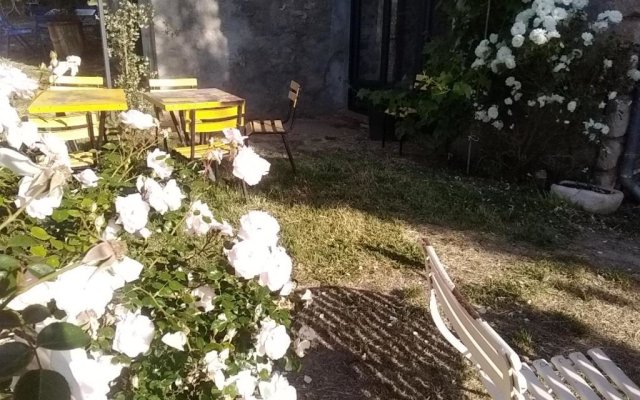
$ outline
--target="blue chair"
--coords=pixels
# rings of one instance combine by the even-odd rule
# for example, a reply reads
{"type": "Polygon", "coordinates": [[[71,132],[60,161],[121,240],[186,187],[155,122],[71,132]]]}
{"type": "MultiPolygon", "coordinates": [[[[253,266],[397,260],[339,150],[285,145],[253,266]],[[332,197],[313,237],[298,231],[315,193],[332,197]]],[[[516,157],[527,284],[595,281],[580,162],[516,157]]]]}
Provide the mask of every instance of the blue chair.
{"type": "Polygon", "coordinates": [[[11,45],[11,40],[14,39],[24,47],[27,49],[32,49],[28,42],[23,38],[27,36],[32,36],[34,32],[32,28],[28,28],[16,27],[7,21],[4,17],[0,16],[0,30],[6,39],[6,53],[8,57],[10,51],[11,45]]]}

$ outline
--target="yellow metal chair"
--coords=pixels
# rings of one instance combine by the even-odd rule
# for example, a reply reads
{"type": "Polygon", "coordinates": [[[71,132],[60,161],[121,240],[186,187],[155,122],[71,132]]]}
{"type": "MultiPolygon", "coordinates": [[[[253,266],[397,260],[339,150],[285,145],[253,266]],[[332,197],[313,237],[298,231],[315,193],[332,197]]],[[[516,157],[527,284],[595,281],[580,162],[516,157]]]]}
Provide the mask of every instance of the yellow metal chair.
{"type": "Polygon", "coordinates": [[[53,75],[49,77],[49,82],[52,88],[56,90],[82,90],[92,88],[101,88],[105,85],[103,77],[97,76],[55,76],[53,75]]]}
{"type": "Polygon", "coordinates": [[[30,115],[29,120],[37,126],[39,132],[53,135],[65,141],[70,150],[71,165],[73,169],[90,167],[94,166],[96,161],[95,142],[95,137],[92,125],[91,125],[86,114],[81,115],[57,116],[52,116],[30,115]],[[78,142],[90,142],[90,149],[86,151],[81,150],[82,145],[78,142]]]}
{"type": "MultiPolygon", "coordinates": [[[[199,159],[204,157],[207,153],[216,148],[225,150],[229,147],[218,143],[210,144],[206,141],[212,134],[228,128],[239,128],[243,126],[244,122],[244,109],[243,105],[234,105],[232,106],[224,106],[210,109],[196,110],[195,115],[195,121],[192,123],[184,111],[180,111],[178,118],[174,113],[170,113],[175,126],[180,127],[186,138],[187,134],[193,128],[195,134],[199,136],[199,145],[196,145],[196,141],[189,138],[186,142],[190,145],[176,148],[173,151],[188,159],[199,159]]],[[[174,79],[150,79],[149,84],[151,92],[163,90],[170,90],[193,89],[197,88],[198,82],[196,78],[178,78],[174,79]]],[[[184,143],[180,136],[180,132],[178,132],[181,142],[184,143]]]]}
{"type": "Polygon", "coordinates": [[[288,97],[290,105],[288,115],[284,120],[258,120],[250,121],[246,126],[246,135],[250,137],[254,135],[262,136],[263,135],[280,135],[282,139],[290,162],[295,175],[296,172],[295,165],[287,137],[288,133],[292,131],[294,124],[296,115],[296,111],[301,90],[301,85],[295,81],[291,81],[289,89],[288,97]]]}
{"type": "MultiPolygon", "coordinates": [[[[93,112],[90,116],[84,113],[68,113],[53,115],[30,115],[28,119],[37,126],[39,132],[51,134],[65,141],[70,149],[72,168],[83,168],[95,165],[95,153],[96,143],[94,125],[94,121],[99,121],[99,116],[93,112]],[[90,147],[88,151],[81,150],[87,148],[87,142],[90,147]]],[[[81,90],[104,87],[104,79],[99,76],[62,76],[58,77],[53,75],[48,78],[51,85],[50,90],[81,90]]]]}

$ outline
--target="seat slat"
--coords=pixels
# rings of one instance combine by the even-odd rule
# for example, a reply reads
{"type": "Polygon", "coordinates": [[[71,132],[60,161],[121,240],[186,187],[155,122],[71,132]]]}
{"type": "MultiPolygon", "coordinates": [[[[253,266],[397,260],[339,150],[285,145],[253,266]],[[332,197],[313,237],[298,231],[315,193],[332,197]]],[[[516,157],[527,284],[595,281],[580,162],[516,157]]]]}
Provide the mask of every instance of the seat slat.
{"type": "Polygon", "coordinates": [[[535,368],[538,376],[542,377],[547,385],[551,388],[553,393],[561,400],[577,400],[569,388],[565,386],[558,375],[553,369],[551,365],[545,360],[540,359],[533,362],[535,368]]]}
{"type": "Polygon", "coordinates": [[[158,90],[185,89],[193,89],[198,87],[198,82],[197,78],[169,78],[165,79],[149,79],[149,84],[151,91],[158,90]]]}
{"type": "MultiPolygon", "coordinates": [[[[199,159],[203,158],[206,154],[215,149],[222,150],[225,154],[229,152],[228,148],[225,148],[221,146],[213,146],[208,145],[200,145],[194,146],[195,152],[195,158],[199,159]]],[[[186,158],[190,158],[191,154],[191,146],[183,146],[185,147],[180,147],[172,149],[177,153],[186,158]]]]}
{"type": "Polygon", "coordinates": [[[504,382],[509,378],[504,376],[503,371],[507,371],[506,361],[501,362],[497,357],[490,355],[491,350],[487,351],[479,342],[481,339],[473,335],[461,319],[462,308],[456,309],[456,304],[452,296],[447,296],[447,290],[442,287],[442,282],[434,278],[432,286],[436,293],[437,298],[442,310],[458,336],[462,342],[471,354],[473,363],[477,364],[484,372],[493,384],[502,388],[504,382]]]}
{"type": "Polygon", "coordinates": [[[588,354],[598,366],[619,388],[629,396],[630,400],[640,400],[640,389],[624,373],[601,349],[595,348],[597,349],[592,349],[587,352],[588,354]]]}
{"type": "Polygon", "coordinates": [[[95,153],[91,152],[79,152],[70,154],[71,166],[74,169],[80,168],[91,167],[95,165],[95,153]]]}
{"type": "Polygon", "coordinates": [[[601,400],[601,398],[593,391],[589,385],[580,375],[569,360],[562,356],[556,356],[551,359],[552,364],[557,368],[563,378],[565,379],[578,395],[578,397],[584,400],[601,400]]]}
{"type": "Polygon", "coordinates": [[[60,89],[65,87],[72,90],[76,90],[85,88],[90,87],[88,88],[102,87],[105,85],[103,77],[99,76],[53,76],[53,75],[49,77],[49,83],[57,89],[60,89]]]}
{"type": "Polygon", "coordinates": [[[569,359],[571,359],[578,370],[586,376],[588,380],[599,392],[606,400],[625,400],[622,395],[608,380],[587,358],[584,354],[577,352],[569,354],[569,359]]]}
{"type": "Polygon", "coordinates": [[[554,400],[549,391],[547,387],[543,384],[534,372],[527,364],[523,364],[520,372],[524,376],[527,383],[527,388],[530,395],[534,400],[554,400]]]}
{"type": "Polygon", "coordinates": [[[285,133],[285,129],[281,120],[273,120],[276,132],[281,133],[285,133]]]}

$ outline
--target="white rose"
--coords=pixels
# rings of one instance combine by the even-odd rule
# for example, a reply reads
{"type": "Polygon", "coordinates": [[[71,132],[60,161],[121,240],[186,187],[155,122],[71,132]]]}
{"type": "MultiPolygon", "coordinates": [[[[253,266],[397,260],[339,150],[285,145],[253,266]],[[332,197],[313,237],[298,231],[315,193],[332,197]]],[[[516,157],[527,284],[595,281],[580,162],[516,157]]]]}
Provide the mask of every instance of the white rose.
{"type": "Polygon", "coordinates": [[[222,390],[225,385],[225,376],[223,372],[227,369],[226,362],[229,356],[229,351],[230,350],[226,349],[220,352],[214,351],[208,352],[205,356],[204,360],[206,364],[207,368],[207,373],[210,379],[212,379],[218,390],[222,390]]]}
{"type": "Polygon", "coordinates": [[[197,299],[195,303],[196,308],[203,310],[206,313],[214,309],[213,301],[216,297],[214,289],[210,285],[205,285],[192,290],[191,293],[192,296],[197,299]]]}
{"type": "Polygon", "coordinates": [[[110,268],[113,272],[115,278],[122,281],[121,286],[125,283],[129,283],[138,280],[141,273],[144,267],[141,263],[128,257],[125,257],[121,260],[117,261],[110,265],[110,268]]]}
{"type": "Polygon", "coordinates": [[[139,176],[137,180],[137,189],[143,194],[144,198],[152,208],[162,215],[169,211],[177,211],[182,206],[182,200],[186,197],[177,185],[176,181],[172,179],[165,184],[164,187],[154,180],[150,178],[139,176]]]}
{"type": "Polygon", "coordinates": [[[291,340],[284,325],[279,325],[270,318],[266,318],[261,321],[261,329],[257,337],[256,346],[256,353],[260,356],[267,355],[270,359],[275,360],[281,359],[286,353],[291,344],[291,340]]]}
{"type": "Polygon", "coordinates": [[[98,355],[95,359],[88,358],[86,351],[82,349],[76,349],[68,351],[55,351],[39,348],[37,350],[39,360],[43,368],[55,371],[61,374],[68,383],[72,398],[76,400],[101,399],[106,399],[108,394],[111,390],[110,383],[120,375],[124,365],[122,364],[114,364],[111,356],[98,355]]]}
{"type": "Polygon", "coordinates": [[[522,21],[516,21],[513,26],[512,25],[511,32],[512,36],[516,36],[520,35],[521,36],[525,34],[526,33],[527,25],[522,21]]]}
{"type": "Polygon", "coordinates": [[[499,115],[499,111],[497,106],[493,105],[488,109],[487,114],[490,119],[497,119],[499,115]]]}
{"type": "Polygon", "coordinates": [[[278,247],[272,250],[270,258],[265,271],[260,276],[259,283],[264,286],[266,286],[272,291],[280,291],[286,283],[290,281],[292,269],[292,261],[283,247],[278,247]]]}
{"type": "Polygon", "coordinates": [[[630,70],[629,69],[627,76],[634,81],[639,81],[640,79],[640,70],[639,70],[635,68],[630,70]]]}
{"type": "Polygon", "coordinates": [[[149,152],[147,156],[147,166],[152,169],[157,176],[161,179],[166,179],[170,177],[174,169],[173,166],[168,163],[170,159],[169,155],[165,152],[159,149],[155,149],[153,152],[149,152]]]}
{"type": "Polygon", "coordinates": [[[283,297],[286,297],[290,295],[295,289],[296,285],[294,281],[289,280],[282,288],[280,291],[279,295],[283,297]]]}
{"type": "Polygon", "coordinates": [[[184,346],[187,342],[187,335],[183,332],[176,332],[174,333],[168,333],[164,335],[161,339],[162,342],[168,346],[176,349],[180,351],[184,351],[184,346]]]}
{"type": "Polygon", "coordinates": [[[75,321],[81,313],[87,312],[98,318],[105,314],[106,307],[112,300],[114,291],[123,285],[123,281],[116,279],[108,271],[95,267],[83,265],[72,269],[61,274],[56,281],[51,283],[52,291],[57,307],[65,312],[70,320],[69,322],[75,321]]]}
{"type": "Polygon", "coordinates": [[[238,233],[238,237],[244,240],[254,240],[261,241],[270,246],[275,245],[278,240],[278,235],[280,231],[280,226],[275,218],[263,211],[252,211],[241,217],[240,222],[240,228],[238,233]]]}
{"type": "Polygon", "coordinates": [[[31,305],[40,305],[45,306],[53,299],[53,295],[51,285],[48,281],[37,285],[25,292],[20,294],[13,299],[11,301],[7,306],[10,309],[16,311],[21,311],[31,305]]]}
{"type": "Polygon", "coordinates": [[[290,385],[286,378],[277,373],[275,373],[269,381],[264,381],[259,383],[259,391],[263,400],[296,400],[297,396],[296,389],[290,385]]]}
{"type": "Polygon", "coordinates": [[[108,222],[106,227],[101,236],[101,239],[106,241],[110,240],[114,240],[118,238],[121,228],[117,223],[115,219],[110,219],[108,222]]]}
{"type": "Polygon", "coordinates": [[[10,120],[2,120],[2,124],[8,126],[8,130],[6,137],[8,144],[12,147],[18,150],[24,145],[29,148],[34,148],[40,137],[36,125],[30,122],[23,122],[19,124],[15,121],[12,121],[13,116],[9,116],[10,120]]]}
{"type": "Polygon", "coordinates": [[[253,376],[252,371],[250,370],[243,370],[237,374],[228,378],[225,382],[225,386],[230,386],[228,385],[234,384],[236,387],[238,395],[242,398],[247,400],[256,399],[253,395],[255,391],[257,383],[257,378],[253,376]]]}
{"type": "Polygon", "coordinates": [[[61,139],[53,135],[47,134],[43,134],[34,145],[39,150],[45,155],[44,164],[54,167],[65,167],[69,169],[71,168],[71,163],[66,143],[61,139]]]}
{"type": "Polygon", "coordinates": [[[543,45],[547,43],[549,39],[548,38],[546,29],[538,28],[533,30],[532,30],[529,36],[529,39],[538,45],[543,45]]]}
{"type": "Polygon", "coordinates": [[[517,35],[513,37],[512,42],[512,46],[515,48],[521,48],[525,41],[525,37],[522,35],[517,35]]]}
{"type": "Polygon", "coordinates": [[[119,115],[121,123],[131,128],[139,130],[149,130],[158,127],[158,121],[152,116],[141,112],[137,110],[128,110],[130,111],[123,112],[119,115]]]}
{"type": "Polygon", "coordinates": [[[122,224],[124,228],[127,232],[132,234],[139,233],[144,230],[148,222],[148,215],[151,207],[144,201],[139,193],[135,193],[124,197],[117,197],[115,203],[116,211],[118,214],[118,223],[122,224]]]}
{"type": "Polygon", "coordinates": [[[231,144],[235,144],[240,147],[244,147],[246,136],[243,136],[239,130],[234,128],[223,129],[223,133],[225,137],[223,140],[224,143],[231,144]]]}
{"type": "Polygon", "coordinates": [[[577,106],[577,102],[575,101],[569,101],[571,102],[567,103],[567,107],[568,111],[572,113],[576,110],[577,106]]]}
{"type": "Polygon", "coordinates": [[[51,190],[33,197],[28,195],[29,191],[31,191],[32,185],[38,177],[26,176],[20,181],[17,198],[15,201],[17,207],[26,207],[26,211],[29,216],[38,219],[44,219],[52,215],[53,211],[61,205],[63,194],[63,189],[61,185],[51,190]]]}
{"type": "Polygon", "coordinates": [[[133,358],[148,351],[150,344],[153,339],[155,333],[155,329],[153,323],[149,318],[138,313],[128,312],[121,321],[116,324],[116,330],[113,342],[113,349],[130,357],[133,358]]]}
{"type": "Polygon", "coordinates": [[[240,149],[233,162],[233,175],[242,180],[250,186],[254,186],[260,182],[263,176],[265,176],[269,173],[270,167],[270,163],[258,155],[250,147],[244,147],[240,149]]]}
{"type": "Polygon", "coordinates": [[[214,219],[213,214],[207,205],[199,200],[193,203],[185,220],[185,231],[189,234],[199,236],[204,236],[208,234],[214,226],[215,226],[219,223],[214,219]]]}
{"type": "Polygon", "coordinates": [[[251,279],[259,275],[265,271],[271,254],[267,245],[261,242],[254,240],[245,240],[235,244],[231,250],[227,254],[228,260],[235,270],[236,274],[245,279],[251,279]]]}
{"type": "Polygon", "coordinates": [[[86,169],[81,172],[74,175],[74,177],[77,181],[81,183],[82,188],[90,188],[97,187],[99,178],[93,170],[89,169],[86,169]]]}

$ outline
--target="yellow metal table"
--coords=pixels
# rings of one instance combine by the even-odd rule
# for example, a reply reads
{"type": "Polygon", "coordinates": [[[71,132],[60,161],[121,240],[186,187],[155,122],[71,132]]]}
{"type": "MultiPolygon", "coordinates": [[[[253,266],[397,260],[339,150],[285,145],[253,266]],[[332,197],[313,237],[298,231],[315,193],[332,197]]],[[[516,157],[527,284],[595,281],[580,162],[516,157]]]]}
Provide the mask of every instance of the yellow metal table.
{"type": "Polygon", "coordinates": [[[28,108],[28,113],[33,114],[72,113],[86,113],[90,136],[93,145],[95,146],[95,141],[93,129],[92,112],[98,112],[100,116],[99,126],[100,132],[100,136],[104,138],[106,135],[105,123],[106,119],[106,113],[112,111],[124,111],[128,109],[125,92],[121,89],[116,89],[96,88],[77,90],[58,90],[54,88],[50,88],[39,94],[33,101],[28,108]]]}
{"type": "Polygon", "coordinates": [[[216,88],[204,88],[202,89],[183,89],[175,90],[155,91],[151,93],[144,93],[144,98],[148,101],[153,104],[159,117],[162,111],[168,111],[170,113],[178,134],[186,136],[186,125],[185,112],[189,112],[190,128],[191,159],[194,159],[194,147],[196,124],[196,111],[225,107],[236,106],[239,108],[238,115],[238,121],[239,125],[244,125],[245,99],[239,97],[216,88]],[[178,111],[179,117],[174,114],[178,111]]]}

